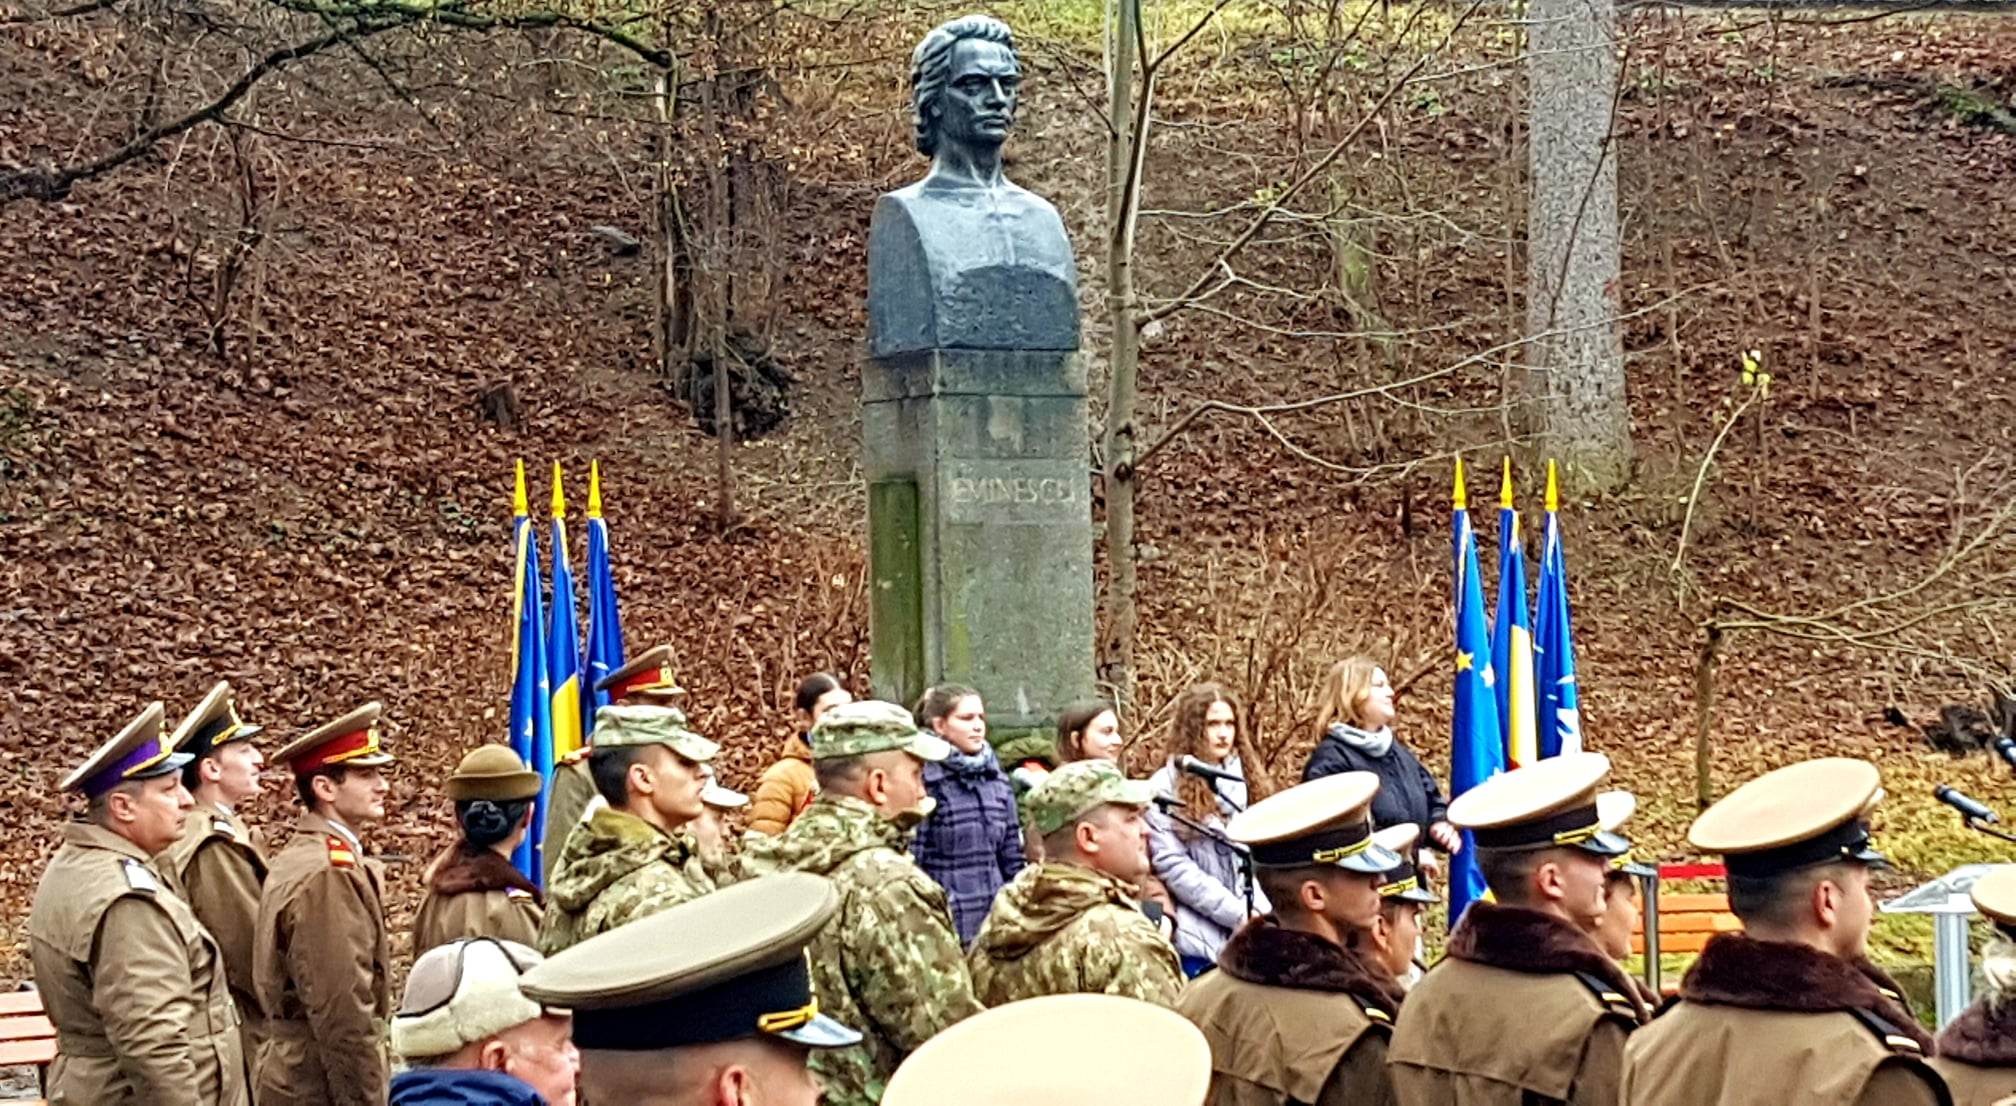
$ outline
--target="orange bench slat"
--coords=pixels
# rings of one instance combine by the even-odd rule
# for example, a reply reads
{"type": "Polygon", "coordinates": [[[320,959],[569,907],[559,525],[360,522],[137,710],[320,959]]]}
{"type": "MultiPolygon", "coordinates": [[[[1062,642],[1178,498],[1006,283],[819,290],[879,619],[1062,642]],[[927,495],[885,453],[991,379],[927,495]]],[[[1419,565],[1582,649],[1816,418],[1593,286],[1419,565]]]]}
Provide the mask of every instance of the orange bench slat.
{"type": "Polygon", "coordinates": [[[44,1014],[44,1006],[39,992],[31,990],[23,991],[0,992],[0,1015],[29,1014],[44,1014]]]}
{"type": "Polygon", "coordinates": [[[1663,893],[1659,896],[1658,904],[1661,914],[1679,914],[1699,912],[1725,913],[1730,910],[1727,895],[1723,893],[1663,893]]]}
{"type": "Polygon", "coordinates": [[[47,1038],[53,1039],[55,1035],[53,1024],[43,1015],[22,1015],[0,1018],[0,1041],[8,1041],[47,1038]]]}
{"type": "MultiPolygon", "coordinates": [[[[1682,953],[1699,953],[1715,934],[1711,932],[1691,932],[1662,936],[1660,943],[1661,954],[1682,953]]],[[[1642,954],[1644,950],[1642,937],[1633,935],[1631,947],[1633,952],[1642,954]]]]}
{"type": "Polygon", "coordinates": [[[27,1065],[45,1066],[52,1063],[57,1053],[56,1041],[52,1038],[0,1042],[0,1066],[27,1065]]]}

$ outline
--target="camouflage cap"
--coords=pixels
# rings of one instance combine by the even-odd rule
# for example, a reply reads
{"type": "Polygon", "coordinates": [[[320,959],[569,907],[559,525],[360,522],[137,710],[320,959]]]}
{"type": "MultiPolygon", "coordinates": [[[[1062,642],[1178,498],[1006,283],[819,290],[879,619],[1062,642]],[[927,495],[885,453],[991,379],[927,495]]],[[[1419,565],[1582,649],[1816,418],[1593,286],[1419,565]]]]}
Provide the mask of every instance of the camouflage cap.
{"type": "Polygon", "coordinates": [[[1028,793],[1024,801],[1027,815],[1040,835],[1052,834],[1098,807],[1109,804],[1144,807],[1153,801],[1156,789],[1146,780],[1129,780],[1113,762],[1102,760],[1071,762],[1050,773],[1028,793]]]}
{"type": "Polygon", "coordinates": [[[814,760],[840,759],[899,749],[925,762],[941,762],[953,752],[951,746],[942,739],[919,728],[910,712],[899,705],[879,700],[863,700],[833,707],[824,714],[808,734],[814,760]]]}
{"type": "Polygon", "coordinates": [[[690,729],[685,713],[675,708],[652,705],[609,705],[597,710],[592,747],[597,750],[658,744],[666,746],[687,759],[704,763],[714,758],[720,750],[717,744],[690,729]]]}

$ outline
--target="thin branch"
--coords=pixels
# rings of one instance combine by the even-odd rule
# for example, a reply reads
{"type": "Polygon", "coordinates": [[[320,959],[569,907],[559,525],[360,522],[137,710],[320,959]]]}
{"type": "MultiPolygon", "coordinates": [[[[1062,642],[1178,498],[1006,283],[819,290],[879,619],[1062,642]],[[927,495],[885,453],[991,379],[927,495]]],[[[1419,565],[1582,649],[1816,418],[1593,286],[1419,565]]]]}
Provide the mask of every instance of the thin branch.
{"type": "Polygon", "coordinates": [[[16,24],[75,17],[110,8],[121,2],[121,0],[85,0],[72,6],[43,13],[25,13],[0,15],[0,25],[16,24]]]}

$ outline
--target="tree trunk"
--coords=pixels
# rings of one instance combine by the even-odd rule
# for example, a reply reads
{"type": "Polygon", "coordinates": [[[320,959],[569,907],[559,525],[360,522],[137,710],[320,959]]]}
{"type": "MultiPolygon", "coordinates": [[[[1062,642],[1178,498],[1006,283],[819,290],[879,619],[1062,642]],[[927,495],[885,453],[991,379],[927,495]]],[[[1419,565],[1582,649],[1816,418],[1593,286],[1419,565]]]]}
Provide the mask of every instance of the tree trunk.
{"type": "Polygon", "coordinates": [[[1529,41],[1531,206],[1528,215],[1528,338],[1524,371],[1518,374],[1518,424],[1543,454],[1558,459],[1571,485],[1588,490],[1613,490],[1628,477],[1632,453],[1619,315],[1620,259],[1615,145],[1611,136],[1619,73],[1613,0],[1532,0],[1528,8],[1529,41]]]}
{"type": "Polygon", "coordinates": [[[1136,315],[1133,267],[1133,194],[1137,193],[1137,144],[1146,136],[1135,133],[1134,75],[1140,0],[1116,0],[1108,53],[1109,104],[1107,305],[1112,329],[1104,450],[1105,545],[1108,563],[1107,587],[1102,601],[1099,678],[1123,713],[1132,708],[1135,678],[1134,649],[1138,623],[1138,580],[1134,537],[1137,479],[1134,466],[1140,330],[1136,315]]]}

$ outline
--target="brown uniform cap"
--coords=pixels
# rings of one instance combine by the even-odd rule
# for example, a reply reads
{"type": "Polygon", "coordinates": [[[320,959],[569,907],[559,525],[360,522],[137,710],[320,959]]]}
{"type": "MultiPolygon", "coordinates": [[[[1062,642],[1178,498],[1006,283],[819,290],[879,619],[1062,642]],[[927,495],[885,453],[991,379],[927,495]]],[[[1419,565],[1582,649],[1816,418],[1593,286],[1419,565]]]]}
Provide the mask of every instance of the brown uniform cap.
{"type": "Polygon", "coordinates": [[[397,759],[381,748],[378,727],[383,705],[373,701],[333,721],[317,727],[275,753],[274,759],[285,764],[299,777],[330,767],[375,767],[391,764],[397,759]]]}
{"type": "Polygon", "coordinates": [[[2008,934],[2016,933],[2016,865],[1997,865],[1975,882],[1969,893],[1975,908],[1996,927],[2008,934]]]}
{"type": "Polygon", "coordinates": [[[1210,1047],[1202,1033],[1184,1017],[1163,1007],[1131,998],[1101,994],[1071,994],[1041,997],[1006,1004],[965,1019],[926,1042],[903,1062],[887,1084],[880,1106],[1133,1106],[1201,1106],[1213,1075],[1210,1047]]]}
{"type": "Polygon", "coordinates": [[[661,644],[646,651],[595,683],[593,691],[607,693],[615,703],[633,699],[646,702],[666,700],[684,693],[673,674],[673,655],[670,646],[661,644]]]}
{"type": "Polygon", "coordinates": [[[188,754],[175,752],[164,733],[165,707],[160,701],[148,705],[112,738],[100,746],[80,765],[68,774],[59,784],[60,791],[78,790],[94,798],[124,783],[154,778],[178,771],[193,759],[188,754]]]}
{"type": "Polygon", "coordinates": [[[191,712],[180,722],[170,736],[170,741],[177,751],[185,752],[198,759],[210,755],[217,748],[233,742],[246,740],[260,733],[264,727],[245,723],[237,712],[233,695],[228,681],[218,681],[191,712]]]}
{"type": "Polygon", "coordinates": [[[1636,800],[1628,791],[1598,791],[1609,775],[1609,758],[1597,753],[1570,753],[1548,758],[1489,779],[1451,801],[1447,817],[1452,824],[1471,831],[1476,848],[1515,852],[1568,846],[1609,858],[1625,854],[1631,843],[1615,831],[1635,812],[1636,800]]]}
{"type": "Polygon", "coordinates": [[[1875,864],[1885,859],[1869,845],[1870,833],[1866,816],[1884,797],[1875,765],[1859,759],[1834,757],[1811,760],[1777,769],[1744,784],[1702,813],[1691,826],[1687,839],[1697,850],[1722,854],[1731,877],[1766,877],[1818,864],[1847,861],[1875,864]]]}
{"type": "Polygon", "coordinates": [[[450,801],[478,800],[511,801],[536,797],[542,789],[541,776],[528,768],[513,750],[501,744],[487,743],[465,754],[447,781],[445,789],[450,801]]]}
{"type": "Polygon", "coordinates": [[[1248,847],[1255,864],[1263,867],[1292,868],[1331,865],[1375,877],[1397,866],[1402,858],[1374,840],[1370,806],[1381,785],[1374,772],[1341,772],[1298,785],[1266,798],[1233,817],[1226,827],[1226,836],[1248,847]]]}

